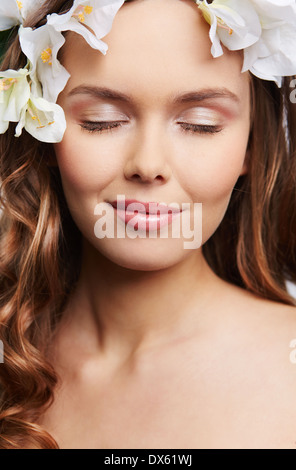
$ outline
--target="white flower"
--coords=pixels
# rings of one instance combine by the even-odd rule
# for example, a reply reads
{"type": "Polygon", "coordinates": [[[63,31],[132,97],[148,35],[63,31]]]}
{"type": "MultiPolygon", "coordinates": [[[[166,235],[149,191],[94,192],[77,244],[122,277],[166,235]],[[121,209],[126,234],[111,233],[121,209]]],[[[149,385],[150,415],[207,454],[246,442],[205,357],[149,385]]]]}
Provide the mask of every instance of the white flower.
{"type": "Polygon", "coordinates": [[[35,9],[35,11],[43,4],[45,0],[0,0],[0,31],[7,30],[15,26],[23,23],[31,14],[35,9]]]}
{"type": "Polygon", "coordinates": [[[124,0],[74,0],[72,8],[66,13],[61,15],[53,14],[48,16],[48,24],[53,26],[58,31],[73,31],[83,36],[90,46],[101,51],[104,55],[109,47],[100,39],[108,34],[111,29],[114,18],[116,14],[124,2],[124,0]]]}
{"type": "Polygon", "coordinates": [[[223,55],[223,50],[220,41],[230,50],[238,50],[243,49],[255,43],[259,38],[261,34],[261,25],[257,14],[250,0],[214,0],[210,4],[205,0],[195,0],[201,10],[204,17],[211,26],[210,31],[210,38],[212,42],[212,47],[211,51],[214,58],[223,55]]]}
{"type": "Polygon", "coordinates": [[[107,50],[107,45],[100,38],[106,35],[111,29],[114,17],[124,0],[75,0],[72,8],[67,13],[59,15],[57,14],[48,15],[46,24],[36,29],[20,27],[19,32],[20,43],[22,50],[29,60],[34,65],[31,74],[33,82],[33,92],[40,81],[42,87],[43,97],[50,102],[56,103],[58,95],[65,87],[70,76],[66,69],[62,66],[57,57],[58,52],[65,42],[62,32],[69,30],[74,31],[83,36],[90,46],[101,51],[105,54],[107,50]],[[89,29],[90,27],[94,32],[89,29]]]}
{"type": "Polygon", "coordinates": [[[285,24],[274,29],[267,29],[263,31],[261,39],[254,45],[244,51],[244,56],[245,56],[243,69],[242,71],[250,70],[254,75],[262,79],[276,81],[279,87],[282,85],[282,76],[290,76],[296,74],[295,54],[296,36],[296,25],[294,26],[285,24]]]}
{"type": "Polygon", "coordinates": [[[27,79],[29,72],[27,68],[16,71],[17,70],[8,70],[0,73],[0,133],[4,133],[8,128],[10,122],[19,122],[23,108],[25,107],[29,99],[30,93],[30,87],[27,79]]]}
{"type": "Polygon", "coordinates": [[[58,142],[62,140],[64,132],[66,128],[66,123],[63,109],[54,103],[50,103],[41,97],[33,94],[30,85],[30,78],[31,64],[28,64],[26,68],[17,71],[13,70],[8,70],[0,73],[0,133],[5,133],[8,128],[10,122],[18,122],[15,135],[18,138],[21,134],[23,128],[34,137],[39,140],[45,142],[58,142]]]}
{"type": "Polygon", "coordinates": [[[244,60],[243,71],[250,70],[253,74],[262,79],[269,80],[274,80],[280,87],[282,83],[282,77],[296,74],[296,63],[295,59],[296,41],[296,6],[294,0],[268,0],[252,0],[252,1],[260,16],[262,27],[262,33],[258,42],[244,50],[244,60]]]}
{"type": "Polygon", "coordinates": [[[17,3],[20,9],[21,14],[24,22],[26,20],[36,11],[47,1],[45,0],[17,0],[17,3]]]}
{"type": "Polygon", "coordinates": [[[40,141],[48,143],[54,143],[59,142],[62,140],[66,127],[66,122],[63,109],[58,105],[47,101],[41,97],[37,97],[32,94],[31,93],[27,105],[27,106],[23,108],[19,123],[16,128],[16,137],[20,136],[23,128],[35,138],[40,141]]]}
{"type": "Polygon", "coordinates": [[[283,21],[287,22],[289,23],[295,19],[296,7],[295,0],[251,0],[252,3],[258,15],[259,15],[261,24],[263,29],[268,29],[275,27],[283,21]]]}
{"type": "Polygon", "coordinates": [[[281,87],[282,77],[296,74],[296,61],[295,57],[296,43],[296,7],[295,0],[214,0],[210,4],[205,0],[195,0],[202,12],[207,22],[211,25],[210,32],[210,38],[212,42],[212,56],[217,57],[223,54],[223,50],[220,41],[230,50],[244,50],[244,61],[242,72],[249,71],[260,78],[267,80],[274,80],[281,87]]]}
{"type": "Polygon", "coordinates": [[[65,87],[70,75],[57,59],[58,52],[66,41],[62,32],[70,30],[82,35],[91,47],[99,50],[105,54],[108,47],[101,39],[110,31],[115,15],[125,0],[74,0],[73,6],[67,13],[60,15],[56,14],[48,15],[46,24],[38,28],[23,27],[22,24],[45,0],[0,0],[0,29],[4,30],[16,25],[20,25],[19,36],[22,52],[28,57],[28,66],[18,71],[5,71],[0,76],[0,132],[6,132],[10,122],[18,122],[16,129],[16,137],[20,136],[23,128],[38,140],[45,142],[60,142],[67,126],[63,109],[55,103],[59,94],[65,87]]]}
{"type": "Polygon", "coordinates": [[[19,33],[19,37],[22,50],[32,64],[32,70],[30,74],[33,81],[32,90],[36,95],[39,81],[42,84],[43,98],[49,101],[55,103],[59,94],[65,87],[70,75],[57,59],[58,52],[65,42],[65,39],[61,33],[56,31],[51,25],[47,24],[36,29],[20,27],[19,33]]]}
{"type": "Polygon", "coordinates": [[[21,6],[22,6],[19,1],[19,6],[16,0],[1,0],[0,7],[0,29],[1,31],[10,29],[14,26],[22,23],[21,6]]]}

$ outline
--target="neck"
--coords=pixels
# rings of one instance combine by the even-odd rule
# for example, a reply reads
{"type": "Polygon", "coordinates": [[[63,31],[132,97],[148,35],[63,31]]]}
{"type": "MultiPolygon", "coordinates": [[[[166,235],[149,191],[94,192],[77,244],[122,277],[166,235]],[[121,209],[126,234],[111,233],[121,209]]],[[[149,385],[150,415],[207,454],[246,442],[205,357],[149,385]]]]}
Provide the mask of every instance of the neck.
{"type": "Polygon", "coordinates": [[[72,324],[76,324],[76,330],[81,334],[85,330],[88,345],[93,344],[104,353],[120,354],[120,357],[128,356],[161,343],[165,344],[190,334],[200,321],[212,296],[212,290],[208,286],[217,279],[206,263],[200,249],[192,252],[178,264],[168,268],[157,271],[137,271],[124,268],[115,264],[103,256],[87,243],[83,244],[82,267],[76,290],[70,299],[67,309],[72,324]]]}

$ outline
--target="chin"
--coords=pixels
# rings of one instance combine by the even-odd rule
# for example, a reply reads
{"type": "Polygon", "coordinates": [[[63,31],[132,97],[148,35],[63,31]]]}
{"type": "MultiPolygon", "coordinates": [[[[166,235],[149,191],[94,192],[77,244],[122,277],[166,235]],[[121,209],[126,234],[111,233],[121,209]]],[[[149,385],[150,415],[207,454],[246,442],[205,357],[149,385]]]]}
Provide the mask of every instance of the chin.
{"type": "Polygon", "coordinates": [[[103,243],[97,248],[101,255],[106,259],[117,265],[127,269],[141,271],[156,271],[169,268],[180,263],[183,260],[189,256],[191,251],[183,249],[183,241],[170,239],[164,240],[150,239],[145,241],[138,239],[134,240],[130,240],[128,243],[124,243],[124,240],[116,240],[116,243],[103,243]]]}

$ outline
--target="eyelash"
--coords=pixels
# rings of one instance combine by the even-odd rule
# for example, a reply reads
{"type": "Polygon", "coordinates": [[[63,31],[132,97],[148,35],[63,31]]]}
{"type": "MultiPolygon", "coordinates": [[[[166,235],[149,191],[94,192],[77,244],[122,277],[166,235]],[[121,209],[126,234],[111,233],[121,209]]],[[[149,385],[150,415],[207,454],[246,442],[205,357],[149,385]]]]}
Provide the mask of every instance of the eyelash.
{"type": "MultiPolygon", "coordinates": [[[[86,121],[79,125],[82,129],[87,131],[91,133],[99,133],[112,131],[115,128],[121,127],[125,121],[112,121],[106,122],[102,121],[98,122],[92,121],[86,121]]],[[[223,129],[217,125],[199,125],[187,123],[179,123],[181,126],[182,131],[191,133],[196,134],[214,134],[219,132],[223,129]]]]}
{"type": "Polygon", "coordinates": [[[100,122],[90,121],[86,121],[81,124],[80,124],[82,129],[87,131],[91,133],[97,132],[99,133],[103,131],[110,131],[114,128],[123,126],[122,125],[122,123],[118,121],[112,121],[106,122],[102,121],[100,122]]]}
{"type": "Polygon", "coordinates": [[[198,125],[186,123],[178,123],[182,125],[181,126],[182,131],[189,132],[194,134],[198,133],[199,134],[214,134],[220,132],[223,128],[217,125],[198,125]]]}

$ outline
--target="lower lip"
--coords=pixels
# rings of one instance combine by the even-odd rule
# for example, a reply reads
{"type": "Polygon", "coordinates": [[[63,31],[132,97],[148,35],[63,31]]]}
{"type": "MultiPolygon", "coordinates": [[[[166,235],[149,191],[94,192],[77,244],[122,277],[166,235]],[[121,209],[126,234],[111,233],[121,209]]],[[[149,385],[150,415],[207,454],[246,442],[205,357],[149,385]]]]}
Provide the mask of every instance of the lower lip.
{"type": "Polygon", "coordinates": [[[173,212],[163,214],[159,213],[159,214],[136,213],[126,212],[125,210],[114,208],[117,215],[125,224],[128,224],[136,230],[146,231],[153,230],[157,230],[163,227],[171,224],[173,219],[180,216],[181,212],[173,212]]]}

